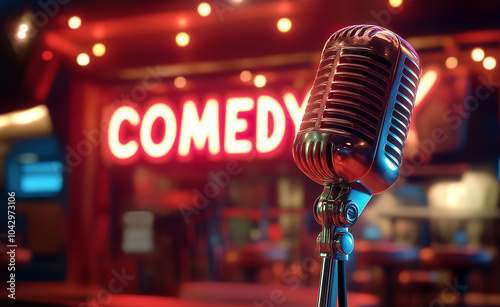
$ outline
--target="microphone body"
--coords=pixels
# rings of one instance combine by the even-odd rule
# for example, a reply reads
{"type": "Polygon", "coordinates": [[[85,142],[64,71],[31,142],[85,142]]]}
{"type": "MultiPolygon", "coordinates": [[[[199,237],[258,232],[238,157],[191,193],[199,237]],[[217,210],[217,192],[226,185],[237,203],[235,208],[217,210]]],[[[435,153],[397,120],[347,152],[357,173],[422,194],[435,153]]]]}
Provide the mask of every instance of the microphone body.
{"type": "Polygon", "coordinates": [[[394,33],[381,27],[361,25],[344,28],[332,35],[326,43],[300,128],[293,146],[293,156],[298,167],[311,179],[323,185],[340,184],[344,182],[350,186],[371,195],[380,193],[391,187],[398,178],[403,156],[404,144],[408,131],[421,70],[418,57],[414,49],[404,40],[394,33]]]}
{"type": "Polygon", "coordinates": [[[404,146],[409,127],[421,71],[418,55],[408,43],[396,34],[379,26],[356,25],[339,30],[330,37],[325,46],[301,124],[293,145],[293,157],[298,167],[311,179],[324,186],[323,192],[314,204],[314,216],[317,222],[322,225],[322,230],[317,239],[320,255],[324,259],[317,307],[336,306],[338,286],[338,306],[347,306],[345,279],[345,263],[354,246],[354,239],[347,229],[356,221],[372,195],[380,193],[390,188],[398,179],[403,156],[404,146]]]}

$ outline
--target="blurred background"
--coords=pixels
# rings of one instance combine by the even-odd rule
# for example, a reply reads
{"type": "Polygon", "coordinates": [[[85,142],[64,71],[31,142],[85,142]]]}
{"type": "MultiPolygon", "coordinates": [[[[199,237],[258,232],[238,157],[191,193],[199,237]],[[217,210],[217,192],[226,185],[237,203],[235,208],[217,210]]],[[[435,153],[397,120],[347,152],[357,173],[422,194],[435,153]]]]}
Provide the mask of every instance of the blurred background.
{"type": "Polygon", "coordinates": [[[8,210],[15,210],[15,300],[10,298],[9,281],[2,286],[1,306],[315,306],[321,267],[314,240],[322,228],[313,219],[312,204],[323,189],[299,171],[291,157],[291,145],[302,116],[324,43],[337,30],[352,24],[372,24],[389,28],[409,41],[421,57],[423,71],[399,182],[387,192],[373,198],[352,231],[356,247],[348,262],[349,306],[500,306],[499,109],[500,61],[500,3],[496,1],[427,1],[405,0],[344,1],[302,0],[236,0],[190,1],[2,0],[0,4],[0,92],[0,186],[3,191],[0,237],[2,281],[11,279],[8,210]],[[15,201],[6,193],[15,192],[15,201]]]}

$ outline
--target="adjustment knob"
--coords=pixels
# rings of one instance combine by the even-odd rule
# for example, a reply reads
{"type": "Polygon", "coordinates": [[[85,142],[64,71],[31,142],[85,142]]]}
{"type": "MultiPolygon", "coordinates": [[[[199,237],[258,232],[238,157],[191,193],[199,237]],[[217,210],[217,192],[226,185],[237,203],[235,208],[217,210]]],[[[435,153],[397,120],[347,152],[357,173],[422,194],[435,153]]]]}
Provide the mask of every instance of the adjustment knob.
{"type": "Polygon", "coordinates": [[[334,241],[334,245],[337,252],[344,255],[348,255],[352,252],[354,245],[354,240],[352,235],[348,232],[340,232],[335,235],[334,241]]]}
{"type": "Polygon", "coordinates": [[[349,227],[354,224],[357,220],[359,213],[358,207],[354,201],[348,201],[347,203],[343,203],[338,206],[337,208],[339,225],[337,226],[344,227],[349,227]]]}

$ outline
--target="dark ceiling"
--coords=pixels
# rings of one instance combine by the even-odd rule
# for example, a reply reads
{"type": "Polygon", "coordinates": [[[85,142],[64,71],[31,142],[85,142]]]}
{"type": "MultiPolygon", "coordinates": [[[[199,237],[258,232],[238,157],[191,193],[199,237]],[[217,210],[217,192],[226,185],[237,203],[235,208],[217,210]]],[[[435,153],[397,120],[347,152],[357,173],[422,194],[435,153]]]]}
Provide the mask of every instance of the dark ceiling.
{"type": "Polygon", "coordinates": [[[0,4],[1,35],[0,88],[3,94],[0,113],[33,106],[38,103],[34,98],[32,88],[25,80],[25,74],[28,64],[33,65],[34,58],[39,61],[42,50],[52,50],[65,69],[77,71],[102,81],[118,80],[117,70],[155,65],[188,63],[306,52],[319,52],[328,36],[343,26],[366,23],[376,24],[390,28],[404,37],[463,32],[487,29],[500,29],[499,1],[430,1],[404,0],[401,8],[392,10],[387,1],[342,1],[306,0],[298,1],[244,0],[237,4],[228,0],[207,1],[213,5],[211,16],[202,17],[197,14],[196,7],[201,1],[182,0],[176,1],[154,0],[141,1],[53,0],[22,1],[2,0],[0,4]],[[106,56],[98,59],[83,69],[77,66],[74,60],[79,52],[89,52],[94,42],[103,42],[107,47],[106,56]],[[35,24],[27,42],[17,45],[11,41],[26,11],[40,18],[35,24]],[[276,20],[282,17],[289,17],[293,23],[292,31],[282,34],[276,30],[276,20]],[[175,45],[175,34],[181,31],[189,32],[191,39],[190,44],[182,48],[175,45]],[[82,26],[76,30],[68,29],[67,20],[73,14],[82,18],[82,26]],[[48,16],[46,23],[42,25],[43,15],[48,16]]]}

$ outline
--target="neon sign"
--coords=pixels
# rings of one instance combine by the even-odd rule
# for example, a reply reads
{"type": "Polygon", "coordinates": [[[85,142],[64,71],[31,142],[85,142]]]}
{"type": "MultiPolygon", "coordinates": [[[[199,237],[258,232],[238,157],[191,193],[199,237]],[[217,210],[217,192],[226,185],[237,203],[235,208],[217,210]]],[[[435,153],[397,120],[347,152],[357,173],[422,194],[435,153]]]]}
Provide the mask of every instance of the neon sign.
{"type": "Polygon", "coordinates": [[[182,115],[177,117],[173,108],[164,101],[155,101],[150,107],[143,111],[138,110],[131,106],[123,105],[114,110],[110,118],[108,132],[108,147],[112,157],[120,161],[129,161],[141,154],[150,159],[160,159],[175,153],[181,158],[188,157],[197,152],[206,152],[211,156],[217,156],[222,154],[234,156],[243,156],[253,153],[267,155],[276,152],[284,142],[287,129],[291,138],[298,130],[305,110],[307,97],[299,103],[296,96],[288,92],[283,95],[282,103],[270,95],[260,95],[256,99],[249,97],[229,97],[223,105],[218,99],[208,99],[202,106],[198,106],[193,100],[187,100],[181,103],[182,115]],[[287,120],[292,122],[287,126],[287,120]]]}

